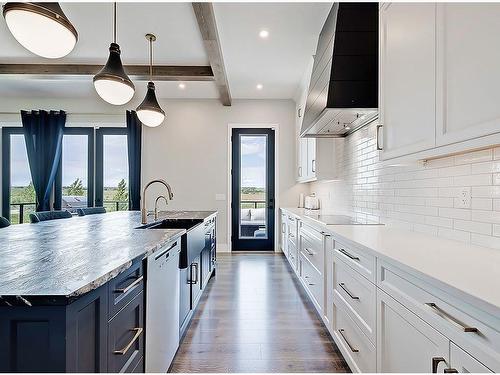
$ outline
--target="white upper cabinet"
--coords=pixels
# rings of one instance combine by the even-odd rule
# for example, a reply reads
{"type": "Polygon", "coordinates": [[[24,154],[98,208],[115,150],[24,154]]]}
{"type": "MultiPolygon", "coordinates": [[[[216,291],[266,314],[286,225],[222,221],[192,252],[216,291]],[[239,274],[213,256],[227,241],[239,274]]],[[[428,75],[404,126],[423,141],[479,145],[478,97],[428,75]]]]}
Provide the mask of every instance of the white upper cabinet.
{"type": "Polygon", "coordinates": [[[438,22],[437,35],[437,92],[438,96],[437,139],[437,145],[445,145],[500,132],[500,50],[499,46],[500,24],[500,4],[490,3],[439,3],[437,7],[437,18],[438,22]]]}
{"type": "Polygon", "coordinates": [[[381,158],[388,159],[435,147],[435,44],[436,36],[435,29],[436,5],[431,3],[390,3],[383,6],[380,10],[379,24],[380,42],[380,91],[379,95],[380,123],[383,127],[381,131],[383,148],[381,158]]]}
{"type": "Polygon", "coordinates": [[[380,68],[380,125],[379,144],[382,149],[380,156],[382,160],[404,157],[417,160],[491,146],[500,143],[500,79],[500,50],[497,46],[500,33],[500,4],[489,3],[392,3],[380,6],[380,68]]]}

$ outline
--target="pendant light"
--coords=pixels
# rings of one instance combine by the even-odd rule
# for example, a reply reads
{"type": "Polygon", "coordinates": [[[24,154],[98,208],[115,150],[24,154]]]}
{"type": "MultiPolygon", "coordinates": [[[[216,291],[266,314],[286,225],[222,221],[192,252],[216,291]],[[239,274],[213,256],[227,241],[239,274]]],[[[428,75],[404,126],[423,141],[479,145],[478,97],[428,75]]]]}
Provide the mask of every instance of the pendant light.
{"type": "Polygon", "coordinates": [[[110,54],[105,66],[93,77],[94,86],[99,96],[108,103],[115,105],[121,105],[125,104],[131,100],[135,91],[135,87],[133,83],[127,75],[122,64],[120,56],[121,52],[119,46],[116,42],[116,3],[115,1],[113,11],[113,41],[110,45],[109,50],[110,54]]]}
{"type": "Polygon", "coordinates": [[[152,80],[153,73],[152,72],[152,64],[153,59],[152,44],[156,40],[156,36],[152,34],[146,34],[146,39],[149,40],[150,52],[150,80],[147,86],[147,92],[145,98],[141,104],[137,108],[137,115],[140,121],[145,125],[151,127],[156,127],[160,125],[164,120],[165,116],[165,112],[161,108],[157,100],[155,93],[155,86],[152,80]]]}
{"type": "Polygon", "coordinates": [[[3,15],[10,31],[17,41],[25,48],[31,52],[42,57],[54,59],[64,57],[72,51],[78,40],[78,34],[75,28],[66,16],[57,2],[37,3],[10,2],[3,5],[3,15]]]}

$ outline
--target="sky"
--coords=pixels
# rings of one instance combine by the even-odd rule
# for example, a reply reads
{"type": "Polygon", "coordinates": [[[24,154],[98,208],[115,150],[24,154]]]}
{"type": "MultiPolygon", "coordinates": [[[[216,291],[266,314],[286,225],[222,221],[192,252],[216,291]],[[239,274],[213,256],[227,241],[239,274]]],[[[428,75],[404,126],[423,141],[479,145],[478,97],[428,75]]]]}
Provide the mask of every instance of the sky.
{"type": "MultiPolygon", "coordinates": [[[[86,187],[87,181],[87,176],[88,172],[87,168],[88,146],[86,135],[65,135],[63,139],[63,154],[62,158],[63,166],[63,186],[67,186],[74,182],[76,178],[80,178],[86,187]]],[[[116,187],[121,179],[128,180],[128,166],[127,143],[126,136],[122,135],[104,135],[104,187],[116,187]]],[[[11,135],[11,186],[27,186],[31,180],[31,178],[25,145],[24,135],[11,135]]]]}
{"type": "Polygon", "coordinates": [[[266,186],[266,152],[267,136],[263,135],[257,136],[251,136],[241,135],[241,187],[257,187],[262,188],[266,186]]]}

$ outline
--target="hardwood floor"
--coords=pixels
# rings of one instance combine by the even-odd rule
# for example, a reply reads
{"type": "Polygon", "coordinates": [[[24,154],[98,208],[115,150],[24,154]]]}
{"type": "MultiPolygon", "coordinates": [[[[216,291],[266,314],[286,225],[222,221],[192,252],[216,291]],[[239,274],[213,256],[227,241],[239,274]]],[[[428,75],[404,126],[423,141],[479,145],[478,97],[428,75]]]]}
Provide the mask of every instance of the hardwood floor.
{"type": "Polygon", "coordinates": [[[218,254],[217,277],[213,278],[202,298],[171,367],[171,372],[350,372],[348,367],[287,262],[283,255],[238,253],[234,255],[218,254]]]}

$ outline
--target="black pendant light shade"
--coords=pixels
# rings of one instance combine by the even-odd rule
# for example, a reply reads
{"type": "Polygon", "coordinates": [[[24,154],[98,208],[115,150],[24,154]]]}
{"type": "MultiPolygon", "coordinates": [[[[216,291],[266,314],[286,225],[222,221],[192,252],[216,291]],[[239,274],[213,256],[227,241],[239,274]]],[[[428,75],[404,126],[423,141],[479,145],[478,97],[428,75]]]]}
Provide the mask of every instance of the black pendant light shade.
{"type": "Polygon", "coordinates": [[[165,117],[165,113],[160,106],[157,100],[155,92],[155,84],[151,81],[148,82],[147,91],[146,95],[143,101],[137,108],[137,114],[141,122],[147,126],[151,127],[155,127],[160,125],[163,121],[165,117]]]}
{"type": "Polygon", "coordinates": [[[127,75],[123,67],[120,56],[121,53],[119,45],[115,43],[111,43],[109,50],[109,57],[104,67],[93,78],[94,86],[100,97],[110,104],[119,105],[126,104],[133,96],[135,91],[135,87],[133,83],[127,75]]]}
{"type": "Polygon", "coordinates": [[[76,30],[64,13],[58,2],[36,3],[10,2],[3,5],[3,15],[10,31],[17,41],[24,47],[33,53],[46,58],[60,58],[65,56],[71,52],[76,44],[78,39],[78,34],[76,30]]]}
{"type": "Polygon", "coordinates": [[[137,115],[140,121],[145,125],[149,127],[155,127],[159,126],[163,122],[165,117],[165,113],[160,106],[157,100],[155,92],[155,86],[152,80],[152,62],[153,58],[152,49],[152,43],[156,40],[156,36],[152,34],[146,34],[146,38],[149,42],[150,48],[150,81],[148,82],[147,91],[145,98],[141,104],[137,108],[137,115]]]}
{"type": "Polygon", "coordinates": [[[120,56],[121,52],[119,46],[116,42],[116,2],[114,3],[113,24],[113,41],[110,45],[109,50],[109,56],[105,65],[100,72],[95,75],[93,80],[95,89],[100,97],[107,102],[114,105],[121,105],[125,104],[131,100],[135,92],[135,87],[133,83],[127,75],[122,64],[120,56]]]}

